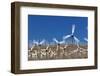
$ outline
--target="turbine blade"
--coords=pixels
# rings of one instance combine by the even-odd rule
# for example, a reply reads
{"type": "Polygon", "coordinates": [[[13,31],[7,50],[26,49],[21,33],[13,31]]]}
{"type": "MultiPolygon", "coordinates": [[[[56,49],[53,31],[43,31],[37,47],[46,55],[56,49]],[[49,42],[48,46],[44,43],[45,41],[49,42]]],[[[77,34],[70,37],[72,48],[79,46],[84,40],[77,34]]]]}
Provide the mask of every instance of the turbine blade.
{"type": "Polygon", "coordinates": [[[57,43],[59,43],[57,39],[55,38],[53,38],[53,42],[54,41],[57,43]]]}
{"type": "Polygon", "coordinates": [[[42,40],[39,44],[43,44],[45,41],[46,40],[42,40]]]}
{"type": "Polygon", "coordinates": [[[38,45],[39,43],[37,41],[33,40],[33,44],[34,44],[38,45]]]}
{"type": "Polygon", "coordinates": [[[60,44],[64,44],[65,43],[64,39],[63,41],[60,41],[60,44]]]}
{"type": "Polygon", "coordinates": [[[76,41],[78,44],[79,40],[78,38],[74,36],[75,41],[76,41]]]}
{"type": "Polygon", "coordinates": [[[74,34],[75,28],[75,24],[73,24],[72,27],[72,34],[74,34]]]}
{"type": "Polygon", "coordinates": [[[66,39],[70,37],[72,35],[67,35],[62,38],[65,39],[66,39]]]}
{"type": "Polygon", "coordinates": [[[88,39],[86,38],[83,39],[88,42],[88,39]]]}

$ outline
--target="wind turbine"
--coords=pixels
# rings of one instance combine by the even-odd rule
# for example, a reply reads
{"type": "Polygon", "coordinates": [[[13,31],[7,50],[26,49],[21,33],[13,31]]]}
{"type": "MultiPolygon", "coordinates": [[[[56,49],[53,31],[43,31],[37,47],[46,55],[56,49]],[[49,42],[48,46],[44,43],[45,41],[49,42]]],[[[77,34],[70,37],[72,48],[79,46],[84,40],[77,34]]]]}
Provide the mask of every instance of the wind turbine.
{"type": "Polygon", "coordinates": [[[72,27],[72,33],[63,37],[64,40],[70,38],[72,38],[72,44],[74,39],[77,44],[77,46],[79,46],[78,43],[79,43],[79,39],[74,35],[75,29],[75,24],[73,24],[72,27]]]}
{"type": "Polygon", "coordinates": [[[33,40],[33,43],[38,46],[39,45],[40,46],[45,43],[45,42],[44,38],[43,40],[39,42],[40,41],[33,40]]]}
{"type": "MultiPolygon", "coordinates": [[[[88,42],[88,39],[86,38],[83,39],[88,42]]],[[[88,27],[87,28],[88,30],[88,27]]]]}
{"type": "Polygon", "coordinates": [[[31,48],[33,45],[32,41],[30,40],[29,39],[28,45],[28,49],[32,49],[31,48]]]}
{"type": "Polygon", "coordinates": [[[55,38],[53,38],[53,41],[57,43],[57,51],[60,45],[65,43],[65,40],[59,41],[55,38]]]}
{"type": "Polygon", "coordinates": [[[53,41],[57,43],[58,45],[63,44],[66,42],[64,40],[60,41],[59,41],[55,38],[53,38],[53,41]]]}
{"type": "Polygon", "coordinates": [[[35,46],[35,45],[32,40],[31,42],[30,40],[29,44],[30,50],[28,51],[32,51],[35,46]]]}

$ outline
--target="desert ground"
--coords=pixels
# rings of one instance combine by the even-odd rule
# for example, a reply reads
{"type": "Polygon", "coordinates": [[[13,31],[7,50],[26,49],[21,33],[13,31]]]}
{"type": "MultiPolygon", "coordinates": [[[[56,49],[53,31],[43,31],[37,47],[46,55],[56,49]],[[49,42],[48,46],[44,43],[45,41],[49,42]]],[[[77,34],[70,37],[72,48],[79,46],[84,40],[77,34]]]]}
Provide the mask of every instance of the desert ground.
{"type": "Polygon", "coordinates": [[[52,45],[46,46],[48,45],[43,45],[33,46],[33,48],[29,48],[28,51],[28,58],[29,62],[31,60],[47,60],[62,59],[77,59],[88,58],[88,56],[87,45],[80,45],[79,47],[75,45],[61,45],[57,44],[59,45],[52,45]]]}

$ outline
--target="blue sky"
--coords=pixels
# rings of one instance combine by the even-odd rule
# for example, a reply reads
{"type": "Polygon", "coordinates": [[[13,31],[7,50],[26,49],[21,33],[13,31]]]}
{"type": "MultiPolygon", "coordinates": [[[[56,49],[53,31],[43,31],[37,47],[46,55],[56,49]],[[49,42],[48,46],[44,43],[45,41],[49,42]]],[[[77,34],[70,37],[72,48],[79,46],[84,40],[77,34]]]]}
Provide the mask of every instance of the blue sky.
{"type": "Polygon", "coordinates": [[[82,42],[85,42],[84,39],[85,36],[87,39],[87,29],[86,29],[88,25],[88,18],[86,17],[81,17],[65,16],[53,16],[37,15],[28,15],[28,41],[35,40],[40,40],[45,39],[50,42],[51,42],[54,37],[58,39],[58,40],[62,40],[62,37],[66,35],[71,34],[72,28],[72,24],[75,24],[75,31],[74,35],[82,42]]]}

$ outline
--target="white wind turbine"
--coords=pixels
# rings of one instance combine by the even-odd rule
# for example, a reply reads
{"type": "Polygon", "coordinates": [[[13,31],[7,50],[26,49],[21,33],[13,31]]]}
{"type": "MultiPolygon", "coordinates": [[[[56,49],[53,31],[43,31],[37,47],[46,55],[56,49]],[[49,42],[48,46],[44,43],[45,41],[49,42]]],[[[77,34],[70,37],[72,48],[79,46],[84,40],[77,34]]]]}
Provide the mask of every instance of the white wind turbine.
{"type": "MultiPolygon", "coordinates": [[[[86,38],[83,39],[88,42],[88,39],[86,38]]],[[[87,28],[88,30],[88,27],[87,28]]]]}
{"type": "Polygon", "coordinates": [[[79,44],[79,39],[74,35],[75,29],[75,24],[73,24],[72,27],[72,33],[69,35],[64,36],[63,38],[64,40],[69,38],[73,38],[71,39],[75,40],[75,43],[76,41],[78,48],[79,46],[78,42],[79,44]]]}
{"type": "Polygon", "coordinates": [[[59,41],[55,38],[53,38],[53,41],[57,43],[58,45],[63,44],[66,42],[64,40],[60,41],[59,41]]]}
{"type": "Polygon", "coordinates": [[[65,42],[64,38],[62,41],[59,41],[55,38],[53,38],[53,41],[57,43],[57,47],[56,50],[59,50],[60,45],[65,43],[65,42]]]}
{"type": "Polygon", "coordinates": [[[28,51],[32,51],[35,46],[35,44],[31,41],[29,44],[30,50],[28,51]]]}
{"type": "Polygon", "coordinates": [[[28,43],[28,48],[31,48],[33,45],[32,41],[30,39],[28,43]]]}
{"type": "Polygon", "coordinates": [[[39,42],[40,41],[33,40],[33,43],[38,46],[39,45],[40,46],[45,43],[45,42],[44,38],[43,40],[39,42]]]}

